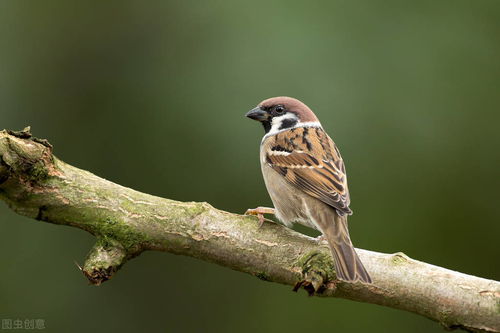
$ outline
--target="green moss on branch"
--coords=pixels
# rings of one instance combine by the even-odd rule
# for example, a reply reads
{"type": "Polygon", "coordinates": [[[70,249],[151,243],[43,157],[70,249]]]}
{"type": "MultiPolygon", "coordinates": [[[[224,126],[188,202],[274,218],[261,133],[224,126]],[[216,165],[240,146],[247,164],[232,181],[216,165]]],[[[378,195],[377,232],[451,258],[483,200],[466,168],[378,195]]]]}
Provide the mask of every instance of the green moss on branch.
{"type": "Polygon", "coordinates": [[[99,285],[108,280],[114,275],[125,262],[130,255],[122,245],[114,239],[105,237],[99,237],[96,243],[89,253],[81,270],[91,283],[95,285],[99,285]]]}

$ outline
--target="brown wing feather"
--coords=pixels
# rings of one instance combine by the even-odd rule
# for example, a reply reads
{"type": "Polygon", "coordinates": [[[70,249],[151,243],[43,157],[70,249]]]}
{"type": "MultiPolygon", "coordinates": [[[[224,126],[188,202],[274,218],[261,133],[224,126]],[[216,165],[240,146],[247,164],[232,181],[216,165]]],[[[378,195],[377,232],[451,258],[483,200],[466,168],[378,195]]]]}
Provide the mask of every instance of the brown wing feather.
{"type": "Polygon", "coordinates": [[[344,164],[339,152],[334,143],[321,128],[296,128],[296,129],[279,133],[274,138],[270,138],[264,142],[266,153],[266,162],[296,187],[312,196],[317,198],[336,209],[340,215],[353,214],[349,207],[350,201],[344,164]]]}

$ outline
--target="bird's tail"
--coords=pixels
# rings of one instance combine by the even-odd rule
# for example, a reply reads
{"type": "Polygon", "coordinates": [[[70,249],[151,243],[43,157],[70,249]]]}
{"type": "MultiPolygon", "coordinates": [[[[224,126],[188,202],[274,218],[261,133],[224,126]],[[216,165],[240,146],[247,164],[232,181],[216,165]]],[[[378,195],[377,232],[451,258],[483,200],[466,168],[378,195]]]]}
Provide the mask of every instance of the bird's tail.
{"type": "Polygon", "coordinates": [[[357,255],[350,239],[347,224],[347,217],[335,214],[334,223],[328,224],[327,230],[322,230],[328,242],[333,255],[337,277],[346,281],[352,281],[354,282],[358,280],[366,283],[370,283],[372,282],[371,278],[357,255]]]}

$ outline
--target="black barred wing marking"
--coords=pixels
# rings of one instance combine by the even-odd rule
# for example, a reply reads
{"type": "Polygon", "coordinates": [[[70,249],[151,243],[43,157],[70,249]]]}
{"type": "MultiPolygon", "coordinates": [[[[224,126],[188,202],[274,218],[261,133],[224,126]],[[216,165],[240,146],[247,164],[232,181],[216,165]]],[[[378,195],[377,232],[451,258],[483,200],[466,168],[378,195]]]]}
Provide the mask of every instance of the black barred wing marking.
{"type": "Polygon", "coordinates": [[[266,153],[266,162],[292,184],[301,190],[333,207],[338,211],[339,215],[353,214],[349,207],[350,201],[344,163],[332,140],[322,131],[308,129],[304,134],[304,129],[299,128],[294,131],[287,131],[277,135],[273,143],[269,144],[266,153]]]}

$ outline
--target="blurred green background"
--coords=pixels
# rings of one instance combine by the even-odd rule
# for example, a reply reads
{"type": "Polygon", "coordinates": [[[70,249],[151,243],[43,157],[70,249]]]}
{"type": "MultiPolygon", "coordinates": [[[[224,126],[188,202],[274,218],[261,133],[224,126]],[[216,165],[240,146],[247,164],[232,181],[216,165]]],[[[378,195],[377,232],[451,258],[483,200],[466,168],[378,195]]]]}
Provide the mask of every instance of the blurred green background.
{"type": "MultiPolygon", "coordinates": [[[[258,151],[263,129],[242,115],[264,98],[279,95],[295,96],[310,106],[339,146],[347,164],[354,213],[349,227],[356,246],[387,253],[402,251],[416,259],[490,279],[500,280],[498,237],[500,233],[498,196],[500,155],[500,1],[237,1],[4,1],[0,1],[0,128],[20,129],[31,124],[34,135],[51,140],[58,158],[115,182],[148,193],[184,201],[206,201],[221,209],[242,213],[249,207],[271,204],[260,175],[258,151]]],[[[161,253],[145,253],[125,266],[113,280],[99,287],[90,287],[73,262],[82,262],[94,239],[81,230],[42,223],[15,215],[3,202],[0,206],[1,243],[0,318],[43,318],[50,332],[122,331],[173,332],[299,332],[320,330],[343,332],[443,332],[439,325],[417,315],[378,306],[337,299],[310,298],[303,292],[293,293],[290,287],[263,282],[253,277],[198,260],[161,253]]],[[[304,228],[302,232],[317,234],[304,228]]]]}

